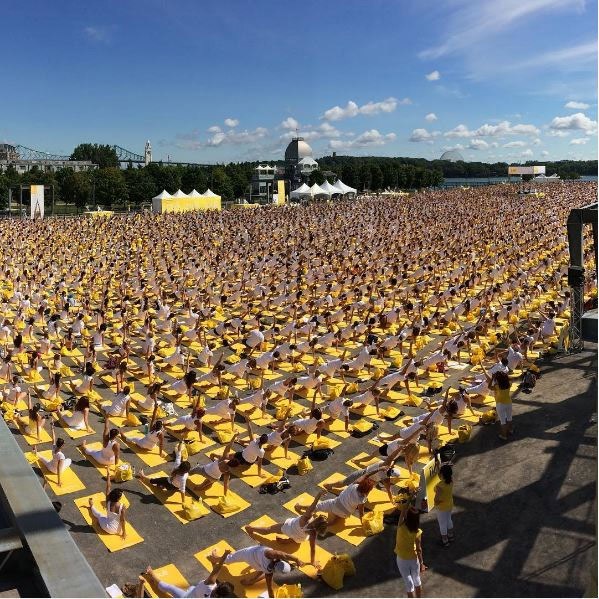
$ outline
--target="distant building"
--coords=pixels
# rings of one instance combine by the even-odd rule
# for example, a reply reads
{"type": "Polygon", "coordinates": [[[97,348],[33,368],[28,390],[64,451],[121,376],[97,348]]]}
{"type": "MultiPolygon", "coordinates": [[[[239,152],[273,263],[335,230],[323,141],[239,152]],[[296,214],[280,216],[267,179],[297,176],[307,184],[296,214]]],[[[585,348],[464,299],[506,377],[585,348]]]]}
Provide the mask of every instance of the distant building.
{"type": "Polygon", "coordinates": [[[0,144],[0,171],[3,172],[12,166],[20,174],[28,172],[35,167],[42,172],[54,172],[63,168],[70,168],[76,171],[95,170],[98,166],[90,161],[80,161],[67,159],[43,158],[26,159],[21,157],[17,146],[6,144],[0,144]]]}
{"type": "Polygon", "coordinates": [[[251,193],[247,199],[252,203],[266,204],[271,202],[273,193],[277,193],[276,185],[275,181],[284,178],[285,168],[267,165],[258,165],[254,170],[252,174],[251,187],[251,193]]]}
{"type": "Polygon", "coordinates": [[[464,159],[460,152],[456,150],[448,150],[441,155],[440,160],[446,160],[451,162],[464,161],[464,159]]]}

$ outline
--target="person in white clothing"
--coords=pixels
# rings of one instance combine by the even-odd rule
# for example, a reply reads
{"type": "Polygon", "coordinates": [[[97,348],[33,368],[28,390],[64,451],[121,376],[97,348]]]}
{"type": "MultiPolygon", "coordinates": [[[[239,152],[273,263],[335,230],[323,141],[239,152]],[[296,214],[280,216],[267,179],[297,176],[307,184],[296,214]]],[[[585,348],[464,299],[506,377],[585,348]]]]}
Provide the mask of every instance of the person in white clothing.
{"type": "Polygon", "coordinates": [[[126,507],[120,501],[124,492],[120,489],[111,489],[111,479],[110,468],[106,467],[106,489],[105,493],[106,501],[106,513],[100,511],[95,507],[93,499],[90,496],[89,503],[90,516],[104,532],[113,535],[120,535],[123,540],[126,540],[127,535],[126,528],[126,507]]]}
{"type": "Polygon", "coordinates": [[[309,540],[310,548],[310,563],[319,571],[321,566],[315,559],[316,549],[316,542],[317,536],[322,535],[326,532],[327,526],[327,521],[325,517],[321,516],[314,516],[316,506],[325,492],[321,490],[315,497],[313,502],[303,514],[297,517],[292,517],[288,518],[282,523],[276,523],[272,525],[263,527],[246,525],[245,530],[252,538],[256,535],[266,535],[274,533],[279,533],[284,536],[277,536],[276,541],[284,544],[291,543],[300,544],[309,540]]]}
{"type": "Polygon", "coordinates": [[[52,449],[52,456],[50,460],[38,455],[37,446],[33,446],[33,450],[35,455],[41,464],[51,473],[57,475],[57,483],[60,488],[62,483],[61,478],[63,472],[69,468],[72,462],[71,458],[66,458],[62,450],[64,446],[64,439],[60,438],[56,438],[54,423],[51,423],[52,440],[53,444],[52,449]]]}
{"type": "MultiPolygon", "coordinates": [[[[225,564],[240,563],[245,563],[255,572],[244,577],[239,581],[245,586],[251,586],[264,579],[266,583],[269,597],[271,598],[275,596],[273,586],[273,576],[275,572],[284,573],[289,573],[291,570],[291,564],[301,567],[307,564],[293,555],[266,547],[261,545],[255,545],[235,551],[225,558],[225,564]]],[[[222,559],[216,555],[212,555],[207,558],[214,564],[222,559]]]]}
{"type": "Polygon", "coordinates": [[[160,591],[174,598],[196,598],[219,597],[230,597],[234,596],[234,588],[232,584],[228,582],[218,582],[218,576],[226,559],[232,550],[226,550],[223,554],[214,564],[211,572],[208,577],[191,586],[186,589],[183,589],[167,582],[161,581],[150,566],[146,569],[144,573],[140,578],[140,582],[138,596],[143,596],[143,589],[144,577],[146,577],[152,586],[156,588],[160,591]]]}

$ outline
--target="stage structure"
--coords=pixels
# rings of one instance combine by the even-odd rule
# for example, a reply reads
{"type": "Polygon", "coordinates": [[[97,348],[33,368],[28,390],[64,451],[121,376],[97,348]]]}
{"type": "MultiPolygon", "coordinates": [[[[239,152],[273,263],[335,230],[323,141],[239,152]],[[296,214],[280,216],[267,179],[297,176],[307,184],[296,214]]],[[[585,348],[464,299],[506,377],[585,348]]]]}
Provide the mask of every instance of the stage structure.
{"type": "Polygon", "coordinates": [[[508,167],[508,177],[511,182],[511,176],[521,176],[520,180],[521,184],[519,194],[521,195],[533,193],[536,191],[529,185],[528,189],[525,189],[525,182],[532,183],[533,177],[537,175],[545,175],[546,167],[542,165],[524,166],[512,165],[508,167]]]}
{"type": "Polygon", "coordinates": [[[595,268],[597,268],[598,247],[597,243],[598,215],[597,208],[599,204],[595,203],[584,207],[571,210],[567,223],[567,228],[570,257],[570,266],[568,272],[568,283],[571,289],[571,318],[569,338],[569,353],[578,353],[584,349],[584,340],[592,340],[593,334],[596,340],[597,330],[596,310],[595,317],[584,315],[584,295],[585,279],[584,256],[584,238],[583,233],[584,225],[591,223],[595,257],[595,268]]]}

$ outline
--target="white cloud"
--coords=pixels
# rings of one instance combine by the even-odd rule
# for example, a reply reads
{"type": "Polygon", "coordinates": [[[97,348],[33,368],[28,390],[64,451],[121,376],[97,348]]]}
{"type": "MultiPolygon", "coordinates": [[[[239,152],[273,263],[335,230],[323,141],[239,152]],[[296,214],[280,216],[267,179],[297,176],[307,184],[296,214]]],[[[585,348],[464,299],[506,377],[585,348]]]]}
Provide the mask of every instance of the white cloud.
{"type": "Polygon", "coordinates": [[[216,125],[209,127],[207,131],[212,134],[219,133],[222,131],[220,127],[216,125]]]}
{"type": "Polygon", "coordinates": [[[401,101],[393,97],[391,97],[379,102],[369,102],[359,107],[355,102],[350,100],[345,107],[335,106],[325,111],[321,118],[325,120],[332,121],[355,117],[361,114],[369,116],[375,115],[381,113],[390,113],[394,111],[398,105],[405,105],[413,103],[409,98],[403,98],[401,101]]]}
{"type": "Polygon", "coordinates": [[[530,23],[533,16],[566,8],[584,9],[584,0],[528,0],[524,3],[520,0],[495,0],[491,2],[461,2],[461,8],[454,10],[448,20],[445,40],[439,45],[420,52],[419,56],[424,59],[435,59],[442,56],[458,52],[471,52],[478,42],[489,39],[490,37],[507,29],[514,24],[530,23]]]}
{"type": "Polygon", "coordinates": [[[440,79],[440,74],[438,70],[435,70],[430,73],[425,75],[426,79],[429,81],[436,81],[440,79]]]}
{"type": "Polygon", "coordinates": [[[575,109],[584,110],[589,108],[590,106],[589,104],[582,102],[574,101],[570,101],[566,103],[564,107],[568,109],[575,109]]]}
{"type": "Polygon", "coordinates": [[[109,44],[111,37],[109,30],[107,28],[95,26],[88,26],[83,29],[83,32],[89,40],[98,43],[109,44]]]}
{"type": "Polygon", "coordinates": [[[532,157],[533,156],[533,152],[531,149],[527,149],[521,153],[521,157],[526,158],[532,157]]]}
{"type": "Polygon", "coordinates": [[[418,128],[413,130],[410,136],[409,141],[414,142],[432,142],[433,138],[438,136],[441,133],[437,131],[430,132],[423,128],[418,128]]]}
{"type": "Polygon", "coordinates": [[[287,130],[294,131],[299,128],[299,123],[295,118],[291,117],[288,117],[280,123],[280,127],[283,129],[287,130]]]}
{"type": "Polygon", "coordinates": [[[547,150],[543,150],[542,152],[541,150],[541,155],[544,156],[544,157],[549,155],[549,152],[547,150]]]}
{"type": "Polygon", "coordinates": [[[338,140],[334,139],[329,142],[329,147],[333,149],[350,148],[365,147],[382,146],[396,139],[396,133],[381,134],[377,129],[372,129],[364,132],[353,139],[349,140],[338,140]]]}
{"type": "Polygon", "coordinates": [[[561,130],[549,130],[547,133],[548,136],[555,137],[560,137],[560,138],[569,136],[570,132],[569,131],[561,130]]]}
{"type": "Polygon", "coordinates": [[[510,142],[503,145],[504,148],[525,147],[526,146],[526,142],[522,141],[512,141],[514,142],[510,142]]]}
{"type": "Polygon", "coordinates": [[[438,118],[435,113],[429,113],[424,117],[426,121],[431,122],[438,120],[438,118]]]}
{"type": "Polygon", "coordinates": [[[550,128],[554,130],[579,130],[584,131],[590,134],[594,134],[597,130],[597,121],[592,120],[583,113],[576,113],[572,115],[561,117],[555,117],[550,124],[550,128]]]}
{"type": "Polygon", "coordinates": [[[589,140],[589,138],[575,138],[570,141],[570,145],[585,145],[589,140]]]}
{"type": "MultiPolygon", "coordinates": [[[[212,136],[208,140],[205,145],[209,147],[217,147],[225,144],[238,145],[253,143],[264,138],[268,134],[268,130],[262,127],[258,127],[253,130],[244,130],[239,132],[232,130],[226,132],[220,131],[214,131],[212,136]]],[[[214,130],[218,127],[212,127],[208,130],[214,130]]]]}
{"type": "Polygon", "coordinates": [[[457,144],[453,146],[444,146],[442,149],[445,151],[451,151],[456,150],[461,151],[465,149],[463,145],[461,144],[457,144]]]}
{"type": "Polygon", "coordinates": [[[533,145],[537,146],[542,144],[541,140],[539,138],[535,138],[532,142],[532,146],[533,145]]]}
{"type": "Polygon", "coordinates": [[[453,129],[449,131],[444,133],[444,136],[451,138],[471,137],[475,134],[469,130],[464,124],[460,124],[453,129]]]}
{"type": "MultiPolygon", "coordinates": [[[[310,141],[321,139],[331,139],[340,137],[343,133],[327,122],[325,122],[316,127],[313,127],[308,125],[306,130],[302,130],[300,134],[305,140],[310,141]]],[[[280,139],[291,139],[296,136],[296,131],[288,130],[280,136],[280,139]]]]}
{"type": "Polygon", "coordinates": [[[225,126],[232,128],[236,127],[239,123],[239,121],[238,119],[230,118],[226,118],[224,121],[225,126]]]}
{"type": "Polygon", "coordinates": [[[483,150],[488,149],[489,145],[486,141],[479,139],[472,139],[467,147],[470,149],[477,150],[483,150]]]}
{"type": "Polygon", "coordinates": [[[444,133],[445,136],[450,138],[483,137],[499,137],[516,134],[527,135],[537,135],[541,132],[537,127],[531,124],[517,124],[512,126],[509,121],[502,121],[497,124],[489,124],[485,123],[475,130],[471,131],[466,125],[461,124],[451,130],[444,133]]]}
{"type": "Polygon", "coordinates": [[[591,41],[575,46],[563,48],[550,52],[545,52],[532,58],[519,62],[510,62],[501,69],[507,71],[521,69],[538,69],[542,67],[565,68],[569,70],[578,69],[582,66],[596,60],[597,54],[597,41],[591,41]]]}

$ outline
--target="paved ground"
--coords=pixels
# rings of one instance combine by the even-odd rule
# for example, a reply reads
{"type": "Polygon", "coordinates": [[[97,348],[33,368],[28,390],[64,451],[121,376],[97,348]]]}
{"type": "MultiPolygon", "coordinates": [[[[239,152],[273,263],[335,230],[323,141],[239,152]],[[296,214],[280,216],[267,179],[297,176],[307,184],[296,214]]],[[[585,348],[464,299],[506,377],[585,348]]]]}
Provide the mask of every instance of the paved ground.
{"type": "MultiPolygon", "coordinates": [[[[515,400],[515,439],[506,445],[497,439],[495,427],[479,427],[470,443],[459,446],[455,477],[456,512],[454,519],[458,538],[449,550],[438,546],[438,529],[433,515],[423,516],[425,562],[430,568],[423,578],[425,596],[475,597],[582,596],[590,580],[596,548],[597,410],[596,345],[583,353],[544,364],[544,373],[532,395],[517,394],[515,400]]],[[[128,518],[146,541],[142,544],[110,555],[94,533],[84,523],[70,496],[61,499],[64,505],[61,516],[104,584],[133,582],[139,572],[149,564],[156,566],[174,562],[191,581],[203,574],[192,554],[224,537],[236,548],[249,545],[249,539],[239,527],[266,513],[279,521],[290,515],[281,505],[305,489],[310,490],[333,471],[351,472],[344,462],[363,449],[366,440],[348,439],[331,459],[319,464],[307,477],[292,476],[293,488],[277,496],[262,495],[239,480],[232,480],[232,488],[255,505],[227,521],[213,513],[198,521],[183,526],[135,480],[123,485],[133,504],[128,518]]],[[[345,588],[336,596],[362,596],[395,597],[404,593],[393,559],[394,526],[388,526],[382,534],[366,540],[357,549],[334,535],[321,542],[327,550],[351,553],[359,574],[346,580],[345,588]]],[[[101,490],[98,472],[87,462],[81,459],[74,467],[88,489],[77,496],[101,490]]],[[[329,588],[301,576],[306,596],[335,596],[329,588]]],[[[139,466],[139,458],[127,452],[126,459],[139,466]]],[[[392,430],[394,426],[385,422],[383,429],[392,430]]],[[[68,454],[77,459],[76,451],[68,450],[68,454]]]]}

